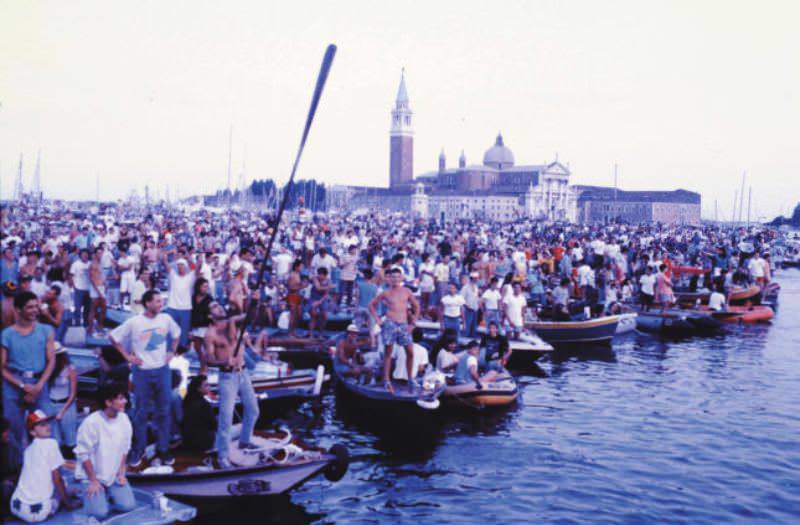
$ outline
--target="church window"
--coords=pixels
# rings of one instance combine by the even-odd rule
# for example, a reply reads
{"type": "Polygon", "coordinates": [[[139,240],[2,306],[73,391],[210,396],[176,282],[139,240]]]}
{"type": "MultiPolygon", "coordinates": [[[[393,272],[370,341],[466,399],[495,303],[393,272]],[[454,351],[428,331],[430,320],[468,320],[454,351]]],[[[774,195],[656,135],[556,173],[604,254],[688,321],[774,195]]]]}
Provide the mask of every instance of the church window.
{"type": "Polygon", "coordinates": [[[407,116],[405,118],[405,123],[408,125],[410,125],[410,118],[411,117],[407,116]]]}

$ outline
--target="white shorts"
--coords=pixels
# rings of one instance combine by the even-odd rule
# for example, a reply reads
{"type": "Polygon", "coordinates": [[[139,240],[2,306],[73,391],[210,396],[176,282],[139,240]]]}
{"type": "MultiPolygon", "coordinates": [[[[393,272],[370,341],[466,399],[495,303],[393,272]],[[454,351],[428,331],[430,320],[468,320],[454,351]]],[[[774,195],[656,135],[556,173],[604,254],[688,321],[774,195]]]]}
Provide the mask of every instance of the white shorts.
{"type": "Polygon", "coordinates": [[[24,521],[29,523],[40,522],[46,519],[57,511],[59,503],[58,499],[48,499],[36,504],[28,504],[18,500],[14,492],[10,501],[11,513],[24,521]],[[36,512],[31,511],[35,508],[36,512]]]}
{"type": "Polygon", "coordinates": [[[191,336],[193,337],[200,338],[204,338],[207,331],[207,327],[196,327],[191,330],[191,336]]]}
{"type": "Polygon", "coordinates": [[[131,272],[122,272],[120,279],[120,293],[128,293],[132,291],[133,286],[135,282],[135,275],[131,272]]]}
{"type": "Polygon", "coordinates": [[[92,299],[106,298],[106,290],[105,286],[97,287],[96,291],[95,286],[91,286],[89,291],[91,300],[92,299]]]}

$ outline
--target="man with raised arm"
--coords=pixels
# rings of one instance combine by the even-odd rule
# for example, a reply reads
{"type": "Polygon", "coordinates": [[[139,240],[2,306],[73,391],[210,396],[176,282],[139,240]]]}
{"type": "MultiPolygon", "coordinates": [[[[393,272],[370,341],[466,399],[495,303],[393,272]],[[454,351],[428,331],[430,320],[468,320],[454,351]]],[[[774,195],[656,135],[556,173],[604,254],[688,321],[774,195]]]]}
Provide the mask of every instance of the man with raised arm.
{"type": "Polygon", "coordinates": [[[413,344],[411,333],[420,313],[419,304],[414,297],[410,289],[403,285],[402,271],[395,266],[386,271],[391,287],[378,295],[369,303],[369,311],[372,317],[381,328],[381,333],[384,345],[384,379],[386,388],[390,393],[394,393],[391,381],[392,348],[395,343],[404,346],[406,354],[406,364],[410,387],[418,385],[412,372],[413,362],[413,344]],[[376,306],[382,302],[387,305],[387,311],[384,321],[378,317],[376,306]],[[409,323],[408,312],[409,304],[412,308],[412,315],[409,323]]]}
{"type": "Polygon", "coordinates": [[[218,388],[219,410],[215,447],[217,451],[218,464],[221,469],[232,467],[229,457],[230,438],[234,407],[238,396],[241,400],[244,410],[238,447],[245,450],[257,447],[250,442],[259,414],[259,406],[248,371],[244,369],[244,347],[234,356],[237,339],[236,321],[244,321],[246,313],[229,318],[220,303],[211,303],[210,310],[212,323],[208,327],[204,338],[205,350],[210,366],[217,366],[219,370],[218,388]]]}

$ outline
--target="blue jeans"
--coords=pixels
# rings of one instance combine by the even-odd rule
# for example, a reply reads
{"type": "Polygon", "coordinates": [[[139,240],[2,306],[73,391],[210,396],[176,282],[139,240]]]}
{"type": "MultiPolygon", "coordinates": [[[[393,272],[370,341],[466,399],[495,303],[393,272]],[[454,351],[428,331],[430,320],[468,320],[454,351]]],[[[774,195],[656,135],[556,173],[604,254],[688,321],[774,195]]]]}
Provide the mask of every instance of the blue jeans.
{"type": "Polygon", "coordinates": [[[456,339],[460,338],[460,317],[455,317],[443,316],[443,325],[445,330],[454,330],[456,339]]]}
{"type": "Polygon", "coordinates": [[[63,314],[61,323],[55,330],[55,340],[62,343],[67,329],[70,326],[72,317],[71,312],[65,310],[63,314]]]}
{"type": "Polygon", "coordinates": [[[151,411],[154,412],[157,435],[157,449],[160,454],[168,452],[170,426],[171,371],[166,365],[156,369],[144,370],[136,366],[132,366],[133,390],[135,400],[134,431],[132,453],[138,457],[142,455],[146,446],[148,422],[151,411]]]}
{"type": "Polygon", "coordinates": [[[182,310],[167,308],[166,311],[175,321],[177,323],[181,330],[179,345],[185,348],[189,348],[189,338],[191,327],[191,310],[182,310]]]}
{"type": "Polygon", "coordinates": [[[111,508],[120,512],[128,512],[133,510],[137,505],[134,494],[129,483],[120,486],[116,481],[110,486],[106,487],[101,484],[101,491],[90,497],[85,493],[88,486],[88,482],[83,483],[83,510],[89,515],[102,520],[108,516],[111,508]],[[112,502],[109,506],[109,498],[112,502]]]}
{"type": "Polygon", "coordinates": [[[465,335],[470,338],[476,338],[477,320],[477,311],[467,307],[464,308],[465,324],[465,335]]]}
{"type": "MultiPolygon", "coordinates": [[[[71,448],[76,445],[76,440],[78,423],[77,406],[77,400],[70,405],[60,421],[53,419],[51,423],[52,425],[52,435],[58,441],[61,446],[66,446],[71,448]]],[[[52,414],[55,415],[62,409],[64,403],[56,403],[52,401],[52,414]]]]}
{"type": "Polygon", "coordinates": [[[484,320],[485,326],[488,330],[490,324],[493,322],[499,327],[500,325],[500,319],[499,310],[495,309],[485,309],[484,312],[484,320]]]}
{"type": "Polygon", "coordinates": [[[237,396],[241,399],[244,411],[241,432],[239,440],[239,444],[248,444],[259,416],[259,408],[256,396],[252,386],[248,371],[240,372],[219,372],[218,391],[219,406],[218,425],[215,443],[219,459],[227,459],[229,455],[230,436],[233,419],[233,412],[237,396]]]}
{"type": "Polygon", "coordinates": [[[81,290],[76,288],[74,291],[74,316],[73,318],[76,323],[81,326],[85,326],[88,314],[88,310],[90,306],[90,298],[88,290],[81,290]]]}
{"type": "MultiPolygon", "coordinates": [[[[2,380],[2,401],[3,415],[10,423],[10,430],[14,438],[13,442],[20,448],[13,452],[21,460],[23,452],[28,442],[28,434],[25,428],[26,412],[41,409],[48,415],[52,415],[51,404],[49,397],[49,384],[44,383],[42,390],[36,400],[30,404],[23,402],[24,394],[21,389],[7,381],[2,380]]],[[[39,379],[22,377],[21,381],[27,384],[35,384],[39,379]]],[[[19,373],[14,375],[19,378],[19,373]]]]}

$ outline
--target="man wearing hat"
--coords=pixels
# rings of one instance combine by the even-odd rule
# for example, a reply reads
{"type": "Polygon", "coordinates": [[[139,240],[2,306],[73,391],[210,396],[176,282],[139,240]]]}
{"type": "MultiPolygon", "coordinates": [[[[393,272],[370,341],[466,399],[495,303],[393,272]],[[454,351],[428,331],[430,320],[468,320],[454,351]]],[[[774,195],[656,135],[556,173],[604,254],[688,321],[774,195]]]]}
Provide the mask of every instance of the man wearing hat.
{"type": "Polygon", "coordinates": [[[354,377],[357,381],[363,374],[365,383],[370,383],[372,376],[372,368],[366,365],[363,357],[359,351],[359,343],[368,344],[368,340],[359,342],[358,338],[359,332],[359,328],[354,324],[348,325],[345,338],[339,341],[336,351],[336,358],[334,362],[334,366],[344,377],[354,377]]]}
{"type": "Polygon", "coordinates": [[[80,506],[78,502],[72,501],[58,469],[65,463],[57,441],[51,437],[52,431],[49,417],[41,410],[35,410],[26,417],[26,428],[32,439],[31,443],[25,450],[22,468],[18,484],[11,498],[10,507],[11,513],[24,521],[31,523],[43,521],[56,512],[60,501],[68,510],[80,506]]]}

